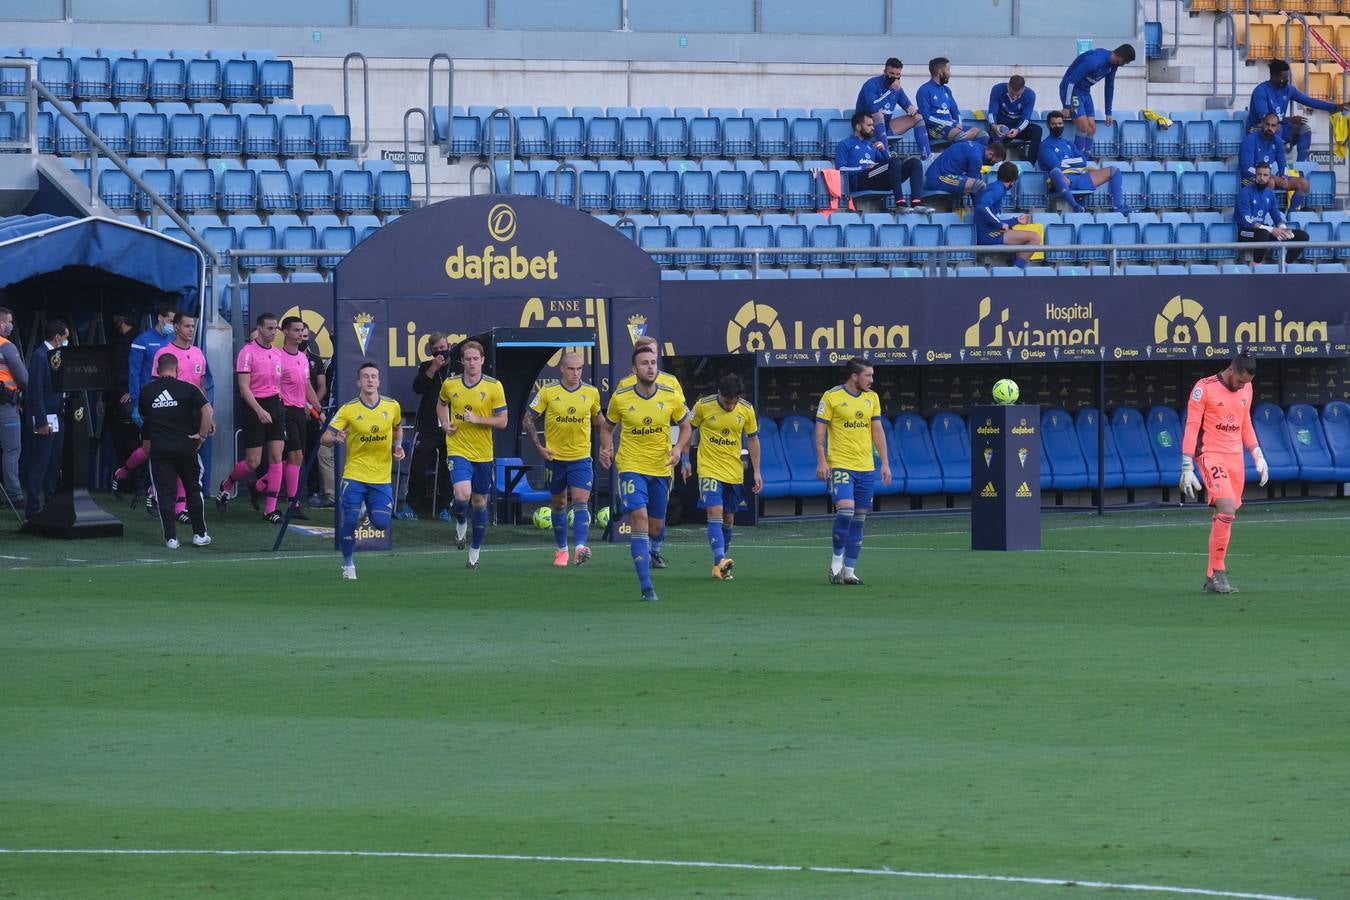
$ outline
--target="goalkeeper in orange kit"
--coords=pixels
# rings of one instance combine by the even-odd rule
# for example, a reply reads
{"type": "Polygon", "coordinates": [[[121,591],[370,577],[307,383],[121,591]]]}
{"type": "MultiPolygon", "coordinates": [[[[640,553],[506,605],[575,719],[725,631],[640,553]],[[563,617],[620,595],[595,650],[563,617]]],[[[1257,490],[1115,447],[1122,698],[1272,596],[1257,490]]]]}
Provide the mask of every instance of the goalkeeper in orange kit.
{"type": "Polygon", "coordinates": [[[1202,485],[1195,472],[1198,467],[1209,502],[1215,509],[1209,540],[1209,560],[1203,591],[1225,594],[1238,592],[1227,579],[1226,557],[1237,509],[1241,506],[1245,481],[1244,446],[1251,451],[1263,487],[1268,481],[1268,467],[1252,426],[1250,414],[1255,363],[1250,356],[1238,353],[1223,372],[1198,380],[1190,393],[1186,428],[1182,446],[1180,489],[1185,499],[1194,500],[1202,485]]]}

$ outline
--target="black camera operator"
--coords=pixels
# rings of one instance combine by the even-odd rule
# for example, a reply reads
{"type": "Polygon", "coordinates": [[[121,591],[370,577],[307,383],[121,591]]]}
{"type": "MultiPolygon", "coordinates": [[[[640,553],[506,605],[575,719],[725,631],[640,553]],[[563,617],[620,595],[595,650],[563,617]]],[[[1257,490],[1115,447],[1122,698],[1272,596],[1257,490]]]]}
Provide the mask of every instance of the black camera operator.
{"type": "Polygon", "coordinates": [[[449,374],[450,344],[445,334],[433,333],[428,337],[427,348],[432,357],[420,365],[412,388],[420,397],[416,420],[416,437],[410,464],[407,495],[397,514],[402,519],[416,519],[414,507],[422,504],[427,493],[426,484],[427,474],[434,464],[435,494],[430,512],[448,521],[450,489],[446,467],[446,444],[438,423],[436,407],[442,383],[449,374]]]}

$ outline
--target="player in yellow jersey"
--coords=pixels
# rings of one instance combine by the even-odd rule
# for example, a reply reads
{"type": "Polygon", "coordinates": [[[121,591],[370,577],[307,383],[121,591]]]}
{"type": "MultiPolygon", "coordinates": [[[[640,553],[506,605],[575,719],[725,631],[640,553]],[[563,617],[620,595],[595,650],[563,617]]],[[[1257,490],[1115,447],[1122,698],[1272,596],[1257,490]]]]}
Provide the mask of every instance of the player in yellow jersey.
{"type": "Polygon", "coordinates": [[[836,510],[832,534],[833,552],[829,575],[830,584],[863,585],[854,571],[861,550],[866,516],[871,507],[876,461],[879,456],[882,483],[889,486],[891,477],[886,440],[881,423],[882,408],[878,395],[871,390],[874,378],[873,367],[863,359],[855,357],[847,363],[845,382],[825,392],[819,403],[816,415],[815,442],[817,458],[817,477],[828,483],[836,510]]]}
{"type": "Polygon", "coordinates": [[[761,452],[756,411],[742,397],[744,391],[741,379],[735,373],[724,375],[719,382],[718,393],[698,399],[692,414],[692,426],[699,431],[698,466],[699,506],[706,511],[708,536],[714,559],[712,574],[715,579],[731,580],[734,563],[729,554],[736,512],[747,507],[744,486],[744,472],[741,457],[742,439],[744,435],[752,471],[752,491],[757,494],[762,488],[760,469],[761,452]]]}
{"type": "Polygon", "coordinates": [[[340,406],[321,439],[322,445],[344,444],[348,450],[339,495],[339,542],[344,561],[341,575],[344,580],[357,580],[354,562],[355,534],[363,503],[374,527],[381,530],[389,529],[393,510],[392,461],[404,459],[400,404],[379,394],[380,370],[374,362],[365,362],[357,370],[359,397],[340,406]]]}
{"type": "Polygon", "coordinates": [[[446,436],[447,462],[453,489],[452,515],[456,525],[456,548],[464,549],[470,509],[472,505],[472,533],[467,568],[476,569],[489,518],[487,504],[494,477],[494,429],[504,429],[508,423],[507,405],[502,385],[495,379],[483,374],[484,349],[477,341],[466,341],[461,350],[462,374],[449,377],[442,384],[436,409],[439,423],[446,436]]]}
{"type": "Polygon", "coordinates": [[[539,389],[525,413],[525,430],[546,462],[548,489],[551,493],[552,526],[556,543],[554,566],[566,567],[568,563],[567,527],[570,519],[575,530],[576,546],[575,565],[579,566],[590,560],[591,552],[588,545],[590,520],[589,501],[594,479],[592,460],[592,426],[601,423],[600,394],[595,387],[582,381],[583,358],[575,352],[567,352],[560,363],[561,382],[539,389]],[[542,443],[535,424],[536,415],[544,418],[544,440],[542,443]]]}
{"type": "Polygon", "coordinates": [[[657,355],[653,346],[635,348],[632,359],[636,385],[617,391],[611,396],[601,430],[600,463],[607,468],[613,460],[617,463],[620,500],[631,529],[630,549],[645,602],[658,600],[651,578],[651,535],[660,531],[664,524],[673,467],[687,450],[691,435],[687,408],[680,394],[656,383],[657,355]],[[622,434],[616,461],[612,439],[616,430],[622,434]],[[671,425],[679,425],[678,437],[673,447],[669,435],[671,425]]]}
{"type": "MultiPolygon", "coordinates": [[[[658,365],[655,383],[673,390],[688,407],[688,401],[679,380],[673,375],[659,369],[660,347],[656,338],[644,335],[634,340],[635,350],[650,346],[657,355],[658,365]]],[[[651,568],[662,569],[668,567],[663,555],[664,525],[659,530],[652,533],[650,550],[651,568]]],[[[691,474],[689,453],[685,451],[680,460],[680,473],[682,478],[687,480],[691,474]]],[[[633,387],[637,382],[637,376],[631,373],[619,381],[615,390],[633,387]]],[[[672,432],[671,444],[675,443],[677,439],[676,434],[672,432]]]]}

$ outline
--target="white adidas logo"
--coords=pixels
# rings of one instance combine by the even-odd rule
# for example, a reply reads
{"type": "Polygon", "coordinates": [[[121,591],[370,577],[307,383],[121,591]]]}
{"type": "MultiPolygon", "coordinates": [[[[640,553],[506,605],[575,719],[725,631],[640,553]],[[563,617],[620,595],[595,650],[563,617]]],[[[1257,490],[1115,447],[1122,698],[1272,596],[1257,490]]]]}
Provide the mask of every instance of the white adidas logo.
{"type": "Polygon", "coordinates": [[[179,406],[178,402],[174,399],[166,389],[157,396],[152,403],[152,408],[158,409],[161,408],[173,408],[179,406]]]}

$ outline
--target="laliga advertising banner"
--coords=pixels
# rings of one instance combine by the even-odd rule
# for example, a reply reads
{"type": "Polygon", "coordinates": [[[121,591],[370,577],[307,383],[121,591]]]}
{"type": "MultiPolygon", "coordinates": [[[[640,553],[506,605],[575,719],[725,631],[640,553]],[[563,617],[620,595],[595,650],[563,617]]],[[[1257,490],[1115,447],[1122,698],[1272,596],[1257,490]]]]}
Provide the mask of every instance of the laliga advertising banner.
{"type": "Polygon", "coordinates": [[[877,281],[665,282],[662,286],[662,338],[679,355],[754,353],[765,366],[830,366],[860,354],[879,364],[985,363],[1226,358],[1240,350],[1262,357],[1342,357],[1350,355],[1350,275],[1288,275],[1284,276],[1082,277],[1043,279],[914,279],[877,281]]]}

